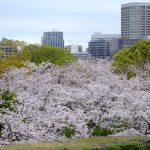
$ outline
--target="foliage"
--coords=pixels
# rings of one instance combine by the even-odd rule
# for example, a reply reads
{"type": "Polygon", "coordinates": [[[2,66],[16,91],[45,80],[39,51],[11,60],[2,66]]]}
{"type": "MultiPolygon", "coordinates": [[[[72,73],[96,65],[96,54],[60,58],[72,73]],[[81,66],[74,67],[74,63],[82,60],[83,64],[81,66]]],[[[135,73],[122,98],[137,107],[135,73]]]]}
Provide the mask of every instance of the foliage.
{"type": "Polygon", "coordinates": [[[103,149],[106,150],[149,150],[150,146],[150,144],[141,145],[139,144],[126,144],[122,145],[117,145],[103,149]]]}
{"type": "MultiPolygon", "coordinates": [[[[7,90],[5,90],[5,91],[0,89],[0,114],[4,115],[6,111],[15,112],[15,107],[14,106],[16,94],[7,90]]],[[[1,138],[3,133],[4,127],[4,125],[1,121],[0,124],[0,136],[1,138]]]]}
{"type": "Polygon", "coordinates": [[[114,146],[109,147],[102,149],[105,150],[121,150],[120,147],[121,146],[116,145],[114,146]]]}
{"type": "Polygon", "coordinates": [[[123,150],[130,150],[128,149],[133,150],[143,150],[142,146],[138,144],[131,144],[127,145],[123,145],[119,147],[123,150]]]}
{"type": "Polygon", "coordinates": [[[22,50],[27,44],[26,42],[17,40],[9,39],[4,39],[3,43],[2,44],[2,45],[7,46],[9,46],[13,48],[18,50],[22,50]]]}
{"type": "Polygon", "coordinates": [[[18,52],[14,57],[16,57],[20,59],[20,60],[34,62],[36,64],[41,64],[42,62],[46,62],[48,61],[54,64],[59,65],[61,66],[67,64],[65,63],[70,63],[76,60],[75,59],[75,58],[68,50],[54,47],[52,47],[48,45],[41,46],[33,44],[28,44],[30,45],[25,46],[22,52],[18,52]]]}
{"type": "Polygon", "coordinates": [[[130,78],[136,77],[136,73],[133,71],[128,71],[127,74],[127,79],[132,79],[130,78]]]}
{"type": "Polygon", "coordinates": [[[16,94],[7,90],[6,91],[0,90],[0,113],[5,113],[5,110],[11,111],[15,111],[14,105],[16,94]]]}
{"type": "Polygon", "coordinates": [[[143,146],[144,150],[150,150],[150,144],[146,144],[143,146]]]}
{"type": "Polygon", "coordinates": [[[70,53],[70,51],[64,49],[52,47],[47,45],[42,46],[30,45],[28,47],[27,45],[22,53],[22,55],[25,59],[30,60],[30,61],[35,63],[36,64],[42,64],[40,63],[48,61],[54,64],[62,66],[63,65],[67,63],[70,63],[74,61],[75,60],[74,56],[70,53]]]}
{"type": "MultiPolygon", "coordinates": [[[[1,57],[2,53],[0,53],[0,75],[1,75],[8,70],[13,67],[15,67],[20,68],[25,66],[23,61],[19,56],[19,52],[15,55],[16,54],[12,55],[11,53],[8,57],[9,58],[3,59],[1,57]]],[[[17,50],[17,51],[21,51],[27,44],[27,43],[23,41],[13,40],[8,39],[4,39],[3,44],[2,42],[2,46],[7,46],[12,47],[12,48],[17,50]]]]}
{"type": "Polygon", "coordinates": [[[141,41],[134,45],[133,47],[129,48],[125,48],[119,51],[113,58],[112,67],[114,72],[118,74],[123,73],[127,73],[128,79],[132,77],[135,77],[136,73],[130,68],[134,67],[139,70],[139,69],[144,70],[146,65],[149,63],[150,63],[150,42],[149,40],[147,41],[141,41]]]}
{"type": "Polygon", "coordinates": [[[9,69],[13,67],[20,68],[25,66],[23,61],[18,57],[17,57],[14,55],[9,55],[8,58],[1,60],[0,65],[0,75],[1,75],[5,72],[9,70],[9,69]]]}
{"type": "Polygon", "coordinates": [[[113,71],[116,73],[125,73],[127,71],[128,67],[128,66],[132,64],[132,62],[130,58],[131,54],[130,49],[126,48],[125,48],[121,50],[113,57],[112,68],[113,66],[113,71]]]}
{"type": "Polygon", "coordinates": [[[25,67],[24,62],[27,61],[33,62],[36,64],[41,64],[42,62],[46,62],[48,61],[54,64],[62,66],[64,65],[72,62],[75,61],[75,57],[67,50],[53,47],[47,45],[41,46],[35,44],[31,44],[27,45],[26,43],[21,41],[6,40],[5,39],[4,44],[12,47],[17,49],[17,48],[21,50],[22,51],[18,51],[16,54],[10,55],[5,59],[4,60],[0,59],[0,76],[10,68],[14,67],[18,68],[25,67]]]}
{"type": "Polygon", "coordinates": [[[33,62],[34,56],[35,58],[34,53],[41,48],[39,47],[41,46],[34,44],[28,44],[30,45],[26,45],[23,50],[19,53],[18,52],[16,56],[20,58],[21,60],[25,61],[29,60],[27,61],[33,62]]]}
{"type": "Polygon", "coordinates": [[[3,54],[3,50],[0,50],[0,62],[2,58],[1,58],[3,54]]]}
{"type": "Polygon", "coordinates": [[[106,136],[113,133],[112,132],[110,129],[104,128],[101,127],[91,120],[90,121],[89,120],[87,124],[89,131],[93,131],[91,133],[92,136],[106,136]]]}
{"type": "MultiPolygon", "coordinates": [[[[90,148],[88,148],[84,146],[85,147],[81,146],[83,147],[78,147],[74,150],[93,150],[90,148]]],[[[58,150],[71,150],[73,149],[69,147],[69,148],[66,147],[62,148],[63,147],[56,149],[58,150]]]]}
{"type": "Polygon", "coordinates": [[[76,132],[74,128],[72,127],[66,127],[61,131],[61,135],[66,136],[64,137],[70,138],[74,136],[76,132]]]}
{"type": "Polygon", "coordinates": [[[147,150],[147,146],[145,144],[144,146],[137,144],[126,144],[122,145],[117,145],[110,147],[105,148],[102,150],[147,150]]]}
{"type": "Polygon", "coordinates": [[[92,135],[93,136],[106,136],[112,134],[112,131],[111,130],[106,128],[102,128],[98,125],[97,125],[93,128],[92,135]]]}

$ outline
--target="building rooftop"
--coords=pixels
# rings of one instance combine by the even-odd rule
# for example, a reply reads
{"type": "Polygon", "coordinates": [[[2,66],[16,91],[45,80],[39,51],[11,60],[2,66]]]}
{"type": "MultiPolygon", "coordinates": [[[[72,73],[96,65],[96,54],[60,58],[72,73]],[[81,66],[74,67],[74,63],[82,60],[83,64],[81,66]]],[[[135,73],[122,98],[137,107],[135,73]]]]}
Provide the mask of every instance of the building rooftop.
{"type": "Polygon", "coordinates": [[[122,36],[119,34],[103,34],[100,32],[95,32],[92,36],[91,34],[91,39],[92,41],[102,39],[108,39],[115,38],[119,38],[122,36]]]}
{"type": "Polygon", "coordinates": [[[148,6],[150,6],[150,3],[146,2],[145,3],[141,2],[134,2],[130,3],[122,4],[121,7],[132,6],[130,5],[135,6],[139,5],[138,6],[144,5],[145,7],[145,5],[148,6]]]}

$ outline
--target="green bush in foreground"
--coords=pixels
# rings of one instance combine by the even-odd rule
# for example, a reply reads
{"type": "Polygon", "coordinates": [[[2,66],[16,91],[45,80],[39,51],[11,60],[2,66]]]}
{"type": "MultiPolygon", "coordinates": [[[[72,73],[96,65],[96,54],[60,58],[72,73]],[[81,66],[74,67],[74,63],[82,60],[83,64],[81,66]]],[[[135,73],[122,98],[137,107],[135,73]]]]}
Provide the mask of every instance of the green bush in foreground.
{"type": "Polygon", "coordinates": [[[96,125],[93,129],[92,133],[90,134],[93,136],[106,136],[112,134],[112,131],[111,130],[106,128],[102,128],[98,125],[96,125]]]}
{"type": "Polygon", "coordinates": [[[143,146],[144,150],[150,150],[150,144],[146,144],[143,146]]]}
{"type": "Polygon", "coordinates": [[[14,105],[16,96],[16,94],[7,90],[5,91],[4,91],[0,89],[0,113],[5,113],[5,110],[11,111],[15,111],[14,105]]]}
{"type": "Polygon", "coordinates": [[[76,132],[74,128],[72,127],[66,127],[61,131],[61,135],[66,136],[64,137],[70,138],[74,136],[76,132]]]}
{"type": "MultiPolygon", "coordinates": [[[[5,91],[4,91],[0,89],[0,114],[5,114],[7,110],[8,111],[15,111],[14,103],[15,103],[16,94],[7,90],[5,91]]],[[[0,122],[0,139],[2,137],[4,126],[4,124],[0,122]]]]}
{"type": "Polygon", "coordinates": [[[129,79],[135,77],[136,77],[136,73],[134,71],[131,71],[127,72],[127,79],[129,79]]]}
{"type": "Polygon", "coordinates": [[[150,150],[150,144],[143,145],[135,144],[127,144],[125,145],[117,145],[110,147],[105,148],[102,150],[150,150]]]}
{"type": "MultiPolygon", "coordinates": [[[[93,150],[91,148],[83,147],[79,147],[75,150],[93,150]]],[[[56,150],[73,150],[70,148],[65,148],[67,147],[63,148],[59,148],[56,150]]]]}

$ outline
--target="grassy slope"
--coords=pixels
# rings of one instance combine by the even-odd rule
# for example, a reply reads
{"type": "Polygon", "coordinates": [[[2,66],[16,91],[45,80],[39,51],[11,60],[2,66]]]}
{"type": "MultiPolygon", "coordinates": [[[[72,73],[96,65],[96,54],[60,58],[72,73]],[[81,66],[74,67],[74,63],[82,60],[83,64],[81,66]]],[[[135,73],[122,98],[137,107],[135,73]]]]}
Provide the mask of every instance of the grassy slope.
{"type": "Polygon", "coordinates": [[[81,139],[71,140],[67,142],[40,142],[33,144],[29,144],[13,145],[5,146],[0,148],[0,150],[63,150],[65,147],[70,150],[88,150],[87,148],[99,147],[101,145],[111,143],[138,143],[140,139],[140,137],[94,137],[96,138],[91,138],[81,139]]]}

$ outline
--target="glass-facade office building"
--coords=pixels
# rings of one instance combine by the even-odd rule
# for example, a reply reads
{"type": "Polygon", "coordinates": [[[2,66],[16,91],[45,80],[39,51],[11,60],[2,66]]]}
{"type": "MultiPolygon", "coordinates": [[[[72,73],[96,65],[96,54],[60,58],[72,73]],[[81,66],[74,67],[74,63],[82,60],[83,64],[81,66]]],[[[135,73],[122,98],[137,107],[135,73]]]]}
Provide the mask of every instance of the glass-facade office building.
{"type": "Polygon", "coordinates": [[[52,31],[54,32],[44,32],[43,35],[41,43],[43,45],[48,45],[60,48],[64,48],[64,45],[63,32],[56,32],[52,31]]]}
{"type": "Polygon", "coordinates": [[[107,58],[109,55],[109,39],[100,39],[96,40],[93,40],[88,43],[88,51],[93,58],[107,58]]]}
{"type": "Polygon", "coordinates": [[[88,42],[88,51],[91,56],[92,57],[96,59],[102,58],[106,59],[104,58],[109,58],[109,44],[111,39],[114,38],[120,38],[120,34],[101,34],[100,32],[96,32],[98,33],[93,33],[95,34],[91,35],[91,40],[92,41],[88,42]]]}
{"type": "Polygon", "coordinates": [[[121,35],[122,39],[150,39],[150,3],[126,3],[128,4],[123,4],[121,7],[121,35]]]}

